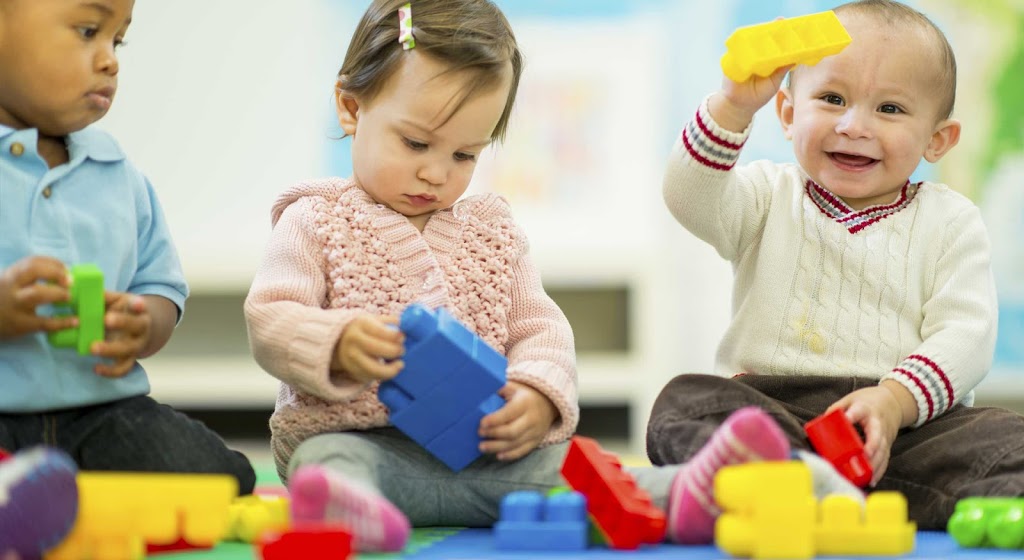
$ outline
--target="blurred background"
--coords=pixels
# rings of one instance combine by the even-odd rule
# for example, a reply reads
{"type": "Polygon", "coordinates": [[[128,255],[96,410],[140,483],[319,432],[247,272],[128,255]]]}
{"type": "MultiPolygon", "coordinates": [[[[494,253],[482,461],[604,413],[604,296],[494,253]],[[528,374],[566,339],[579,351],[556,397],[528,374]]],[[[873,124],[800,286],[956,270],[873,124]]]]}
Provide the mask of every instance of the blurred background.
{"type": "MultiPolygon", "coordinates": [[[[679,372],[711,372],[715,348],[729,318],[730,266],[674,223],[661,203],[661,170],[678,132],[704,96],[719,86],[724,40],[736,27],[830,9],[835,3],[818,0],[693,2],[674,0],[497,0],[512,23],[526,58],[526,69],[508,140],[482,157],[471,191],[496,191],[507,197],[529,236],[547,288],[569,317],[577,336],[583,432],[614,448],[641,454],[648,411],[661,386],[679,372]]],[[[303,178],[349,174],[348,145],[335,122],[330,94],[349,39],[369,0],[302,0],[286,3],[192,0],[139,0],[121,57],[121,87],[112,111],[98,125],[112,132],[157,187],[193,291],[183,321],[167,349],[143,363],[151,375],[154,396],[208,422],[225,436],[258,451],[264,448],[278,385],[250,357],[241,307],[270,231],[269,208],[279,192],[303,178]]],[[[946,32],[958,56],[960,74],[956,115],[965,125],[960,145],[937,165],[921,167],[916,178],[941,181],[970,196],[983,208],[992,238],[1001,302],[999,343],[994,370],[979,389],[978,402],[1024,410],[1024,4],[1019,0],[917,0],[907,2],[928,14],[946,32]]],[[[773,113],[759,114],[742,159],[792,160],[791,148],[781,135],[773,113]]]]}

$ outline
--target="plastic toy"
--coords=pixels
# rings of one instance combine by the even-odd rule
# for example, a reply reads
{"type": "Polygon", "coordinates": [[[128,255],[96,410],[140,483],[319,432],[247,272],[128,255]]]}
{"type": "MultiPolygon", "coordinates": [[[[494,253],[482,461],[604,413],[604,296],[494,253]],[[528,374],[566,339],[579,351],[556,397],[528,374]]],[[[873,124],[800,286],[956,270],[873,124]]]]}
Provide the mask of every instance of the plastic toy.
{"type": "Polygon", "coordinates": [[[833,11],[818,13],[738,28],[726,40],[727,51],[720,60],[724,74],[735,82],[744,82],[754,74],[765,78],[781,67],[795,64],[814,65],[823,58],[840,52],[851,42],[851,38],[833,11]]]}
{"type": "Polygon", "coordinates": [[[715,541],[719,548],[734,556],[759,558],[811,558],[817,555],[902,555],[913,551],[917,525],[907,521],[907,500],[896,492],[876,492],[868,496],[864,510],[853,497],[838,495],[828,496],[819,504],[813,495],[811,475],[807,466],[798,461],[752,463],[723,467],[715,477],[715,500],[724,511],[715,524],[715,541]]]}
{"type": "Polygon", "coordinates": [[[660,544],[664,539],[666,527],[665,514],[653,505],[648,494],[637,487],[634,479],[622,469],[621,464],[615,455],[603,451],[594,439],[574,435],[561,470],[562,477],[575,489],[586,497],[588,512],[603,534],[608,545],[616,549],[636,549],[642,544],[660,544]]]}
{"type": "Polygon", "coordinates": [[[557,492],[546,497],[535,491],[517,491],[504,496],[500,505],[499,521],[494,525],[496,548],[508,550],[584,550],[587,546],[589,526],[586,509],[586,498],[578,492],[557,492]]]}
{"type": "Polygon", "coordinates": [[[843,410],[837,409],[829,413],[818,417],[808,422],[804,429],[814,449],[824,458],[834,465],[838,472],[857,486],[863,488],[871,481],[873,472],[861,438],[843,410]]]}
{"type": "Polygon", "coordinates": [[[71,267],[70,272],[72,280],[70,288],[70,300],[64,305],[54,305],[55,316],[78,316],[79,326],[49,333],[48,339],[52,346],[62,348],[76,348],[80,355],[89,355],[91,343],[104,340],[104,328],[103,319],[105,311],[103,273],[97,266],[89,264],[79,264],[71,267]]]}
{"type": "Polygon", "coordinates": [[[228,509],[228,529],[224,540],[229,540],[253,543],[265,532],[274,531],[278,532],[286,530],[290,524],[290,516],[289,499],[278,496],[270,496],[250,495],[237,498],[230,505],[228,509]]]}
{"type": "Polygon", "coordinates": [[[406,366],[397,376],[380,384],[378,397],[390,410],[391,423],[434,455],[454,471],[459,471],[480,456],[478,431],[481,418],[504,405],[504,400],[495,393],[504,385],[507,360],[443,309],[433,312],[420,304],[412,304],[401,314],[400,327],[406,336],[404,361],[406,366]]]}
{"type": "Polygon", "coordinates": [[[986,548],[1019,549],[1024,548],[1024,498],[1014,497],[973,497],[959,500],[954,511],[947,524],[947,531],[962,548],[986,548]]]}
{"type": "Polygon", "coordinates": [[[259,539],[257,546],[259,557],[265,560],[296,560],[300,559],[339,560],[350,558],[352,551],[352,537],[346,526],[336,523],[304,523],[281,533],[269,532],[259,539]]]}
{"type": "Polygon", "coordinates": [[[75,524],[66,540],[44,557],[48,560],[84,560],[96,558],[107,560],[132,560],[144,557],[147,544],[161,546],[178,544],[188,548],[211,547],[224,537],[227,527],[229,503],[237,496],[237,480],[226,475],[121,473],[117,472],[80,472],[77,478],[79,494],[79,514],[75,524]]]}

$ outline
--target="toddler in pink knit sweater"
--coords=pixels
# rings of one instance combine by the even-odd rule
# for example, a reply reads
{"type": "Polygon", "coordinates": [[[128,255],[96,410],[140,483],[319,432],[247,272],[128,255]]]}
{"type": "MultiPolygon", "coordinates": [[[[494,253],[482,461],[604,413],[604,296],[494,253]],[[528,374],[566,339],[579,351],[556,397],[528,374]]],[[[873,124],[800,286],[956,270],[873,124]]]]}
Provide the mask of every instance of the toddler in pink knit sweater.
{"type": "MultiPolygon", "coordinates": [[[[567,320],[543,289],[524,234],[512,218],[507,202],[496,194],[464,197],[480,151],[505,133],[522,69],[522,57],[506,18],[490,0],[474,0],[374,0],[358,26],[337,79],[335,98],[339,124],[352,141],[353,176],[304,182],[287,190],[272,208],[273,234],[244,306],[251,346],[258,364],[283,382],[271,422],[273,450],[279,473],[289,485],[296,520],[339,520],[352,527],[360,551],[400,550],[412,526],[490,526],[495,522],[501,497],[514,490],[550,488],[563,483],[558,473],[579,417],[573,335],[567,320]],[[378,382],[392,378],[402,369],[403,337],[395,327],[397,314],[414,301],[432,308],[443,307],[508,358],[507,385],[499,392],[507,403],[480,423],[482,457],[456,474],[388,423],[388,411],[377,398],[378,382]]],[[[788,444],[774,424],[758,409],[745,409],[722,426],[688,468],[670,466],[630,470],[657,505],[668,510],[669,538],[685,541],[687,527],[706,533],[715,513],[708,500],[710,477],[723,463],[787,457],[788,444]]]]}

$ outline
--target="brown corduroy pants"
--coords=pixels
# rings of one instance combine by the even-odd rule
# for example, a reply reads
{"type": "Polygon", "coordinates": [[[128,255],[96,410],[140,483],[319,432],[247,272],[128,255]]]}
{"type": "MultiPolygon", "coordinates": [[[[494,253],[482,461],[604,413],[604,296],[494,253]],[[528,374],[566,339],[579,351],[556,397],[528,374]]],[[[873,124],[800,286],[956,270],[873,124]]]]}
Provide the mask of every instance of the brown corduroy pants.
{"type": "MultiPolygon", "coordinates": [[[[908,497],[910,518],[923,530],[943,530],[959,499],[974,496],[1024,496],[1024,417],[1005,409],[957,406],[918,428],[901,430],[894,443],[888,468],[875,490],[896,490],[908,497]]],[[[752,405],[762,408],[780,425],[794,449],[811,449],[802,428],[806,422],[823,413],[828,406],[854,390],[877,384],[877,380],[862,378],[840,378],[824,376],[784,376],[744,375],[730,379],[712,375],[687,374],[676,377],[665,386],[654,404],[647,430],[647,449],[650,460],[656,465],[683,463],[699,451],[717,427],[736,409],[752,405]]]]}

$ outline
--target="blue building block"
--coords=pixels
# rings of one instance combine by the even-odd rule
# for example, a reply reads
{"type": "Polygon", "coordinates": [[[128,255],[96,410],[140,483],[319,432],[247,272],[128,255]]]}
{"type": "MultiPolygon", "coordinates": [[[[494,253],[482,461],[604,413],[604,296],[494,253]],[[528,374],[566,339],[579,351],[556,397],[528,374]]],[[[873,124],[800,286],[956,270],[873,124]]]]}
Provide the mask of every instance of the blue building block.
{"type": "Polygon", "coordinates": [[[443,309],[433,312],[420,304],[412,304],[401,314],[400,329],[406,334],[403,370],[392,379],[381,383],[378,394],[380,400],[389,408],[391,423],[434,455],[454,471],[459,471],[480,456],[478,431],[480,419],[504,406],[504,400],[495,393],[504,385],[507,360],[443,309]]]}
{"type": "Polygon", "coordinates": [[[581,493],[573,491],[556,494],[545,498],[536,491],[517,491],[504,496],[500,505],[499,520],[494,527],[494,533],[496,548],[508,550],[567,550],[576,551],[587,549],[588,523],[585,498],[581,493]]]}

